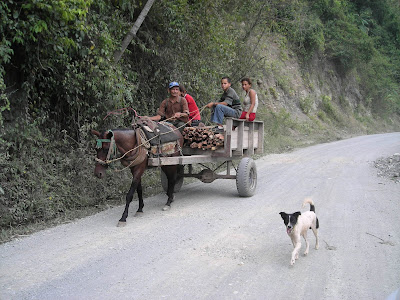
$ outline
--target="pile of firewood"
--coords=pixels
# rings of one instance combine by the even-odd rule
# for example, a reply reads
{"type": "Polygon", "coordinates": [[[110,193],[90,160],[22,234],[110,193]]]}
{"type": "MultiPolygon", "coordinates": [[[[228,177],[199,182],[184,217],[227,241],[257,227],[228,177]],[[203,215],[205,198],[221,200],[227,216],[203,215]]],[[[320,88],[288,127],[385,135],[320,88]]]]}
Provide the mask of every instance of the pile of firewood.
{"type": "Polygon", "coordinates": [[[183,133],[185,145],[191,148],[196,148],[206,150],[215,150],[221,147],[223,147],[224,143],[224,135],[220,133],[214,133],[211,128],[203,127],[185,127],[183,133]]]}

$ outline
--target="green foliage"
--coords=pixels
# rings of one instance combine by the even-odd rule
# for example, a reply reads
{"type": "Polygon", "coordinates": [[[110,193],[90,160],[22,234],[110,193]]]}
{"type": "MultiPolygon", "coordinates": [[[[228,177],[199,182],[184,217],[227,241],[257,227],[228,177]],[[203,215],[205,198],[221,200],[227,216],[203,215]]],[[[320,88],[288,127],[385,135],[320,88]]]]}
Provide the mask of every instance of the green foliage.
{"type": "Polygon", "coordinates": [[[10,102],[8,98],[5,93],[6,86],[4,82],[3,78],[0,74],[0,128],[4,127],[3,126],[3,112],[11,110],[10,109],[10,102]]]}
{"type": "Polygon", "coordinates": [[[287,134],[289,128],[295,128],[297,123],[293,121],[289,112],[284,109],[280,109],[277,113],[272,111],[270,112],[270,116],[268,116],[266,122],[265,126],[267,133],[267,135],[272,136],[278,136],[287,134]]]}
{"type": "Polygon", "coordinates": [[[308,115],[312,111],[314,103],[313,99],[309,96],[302,98],[300,98],[299,102],[301,110],[306,114],[308,115]]]}
{"type": "Polygon", "coordinates": [[[280,27],[285,29],[285,33],[294,46],[294,50],[298,53],[301,58],[308,59],[316,52],[323,52],[325,47],[324,27],[321,21],[315,13],[309,7],[306,2],[300,1],[294,1],[290,6],[290,12],[286,19],[282,20],[280,23],[280,27]]]}
{"type": "Polygon", "coordinates": [[[359,61],[366,62],[370,61],[374,52],[373,42],[371,38],[369,38],[367,34],[360,30],[356,25],[346,21],[340,20],[333,20],[326,23],[326,36],[327,40],[326,47],[326,52],[332,59],[338,61],[345,71],[352,69],[359,61]]]}
{"type": "Polygon", "coordinates": [[[325,112],[320,110],[321,111],[318,111],[317,115],[319,119],[323,121],[328,123],[330,121],[325,112]]]}
{"type": "MultiPolygon", "coordinates": [[[[329,96],[323,95],[321,100],[322,100],[321,104],[323,112],[325,112],[325,116],[339,123],[340,123],[342,122],[342,118],[340,112],[335,104],[329,96]]],[[[326,117],[322,117],[321,119],[325,118],[326,117]]]]}
{"type": "Polygon", "coordinates": [[[321,131],[326,128],[325,127],[323,123],[319,120],[321,119],[322,121],[325,116],[326,118],[326,116],[323,112],[319,111],[317,114],[317,117],[313,115],[310,115],[309,117],[313,123],[317,128],[318,131],[321,131]]]}
{"type": "Polygon", "coordinates": [[[399,106],[400,108],[399,86],[395,79],[396,77],[393,69],[393,65],[388,57],[381,54],[376,54],[368,64],[362,65],[359,66],[359,70],[361,85],[366,95],[365,105],[371,108],[375,112],[381,115],[396,113],[400,113],[399,106]]]}
{"type": "Polygon", "coordinates": [[[268,88],[270,94],[272,95],[275,100],[278,99],[278,95],[279,96],[275,88],[271,87],[269,87],[269,90],[268,88]]]}
{"type": "MultiPolygon", "coordinates": [[[[130,173],[113,173],[113,179],[100,183],[93,175],[93,162],[94,150],[89,150],[91,137],[87,135],[87,131],[81,133],[81,143],[75,142],[65,131],[61,140],[50,142],[41,135],[37,128],[33,126],[29,129],[37,133],[26,138],[23,147],[18,149],[18,155],[22,158],[15,160],[11,160],[9,150],[5,152],[6,156],[0,156],[0,167],[2,171],[0,175],[0,181],[4,194],[0,194],[0,208],[3,212],[0,218],[0,227],[12,227],[39,221],[47,221],[63,215],[72,210],[79,210],[88,207],[95,207],[103,205],[106,201],[119,203],[124,197],[124,191],[129,187],[130,173]]],[[[17,139],[14,143],[18,143],[17,139]]]]}

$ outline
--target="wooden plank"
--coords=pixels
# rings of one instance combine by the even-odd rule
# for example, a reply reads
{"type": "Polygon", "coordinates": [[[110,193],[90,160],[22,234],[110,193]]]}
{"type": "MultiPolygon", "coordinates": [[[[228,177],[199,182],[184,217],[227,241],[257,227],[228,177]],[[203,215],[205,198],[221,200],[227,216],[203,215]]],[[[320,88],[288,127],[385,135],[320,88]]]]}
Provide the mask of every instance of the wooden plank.
{"type": "Polygon", "coordinates": [[[257,135],[258,141],[258,146],[255,152],[257,154],[262,154],[264,151],[264,124],[265,123],[262,122],[258,123],[258,137],[257,135]]]}
{"type": "MultiPolygon", "coordinates": [[[[227,159],[226,157],[222,156],[217,157],[213,157],[209,155],[193,155],[189,156],[171,157],[149,158],[148,161],[148,166],[153,167],[169,165],[182,165],[200,163],[215,162],[222,161],[226,161],[227,159]]],[[[228,158],[229,160],[232,158],[228,158]]]]}
{"type": "Polygon", "coordinates": [[[244,135],[245,123],[240,121],[235,131],[237,131],[237,147],[235,153],[240,153],[241,155],[243,154],[244,144],[243,146],[244,139],[244,135]]]}
{"type": "Polygon", "coordinates": [[[230,157],[232,156],[232,133],[233,119],[231,118],[227,118],[226,121],[225,137],[224,144],[224,152],[225,156],[230,157]]]}
{"type": "Polygon", "coordinates": [[[263,141],[263,135],[262,137],[263,132],[259,133],[258,128],[264,123],[260,122],[245,122],[247,123],[239,122],[244,124],[243,132],[241,132],[238,130],[239,126],[235,131],[232,131],[232,139],[231,146],[232,150],[242,151],[240,150],[246,150],[250,148],[257,149],[261,145],[260,140],[263,141]],[[243,136],[238,135],[241,134],[243,133],[243,136]]]}
{"type": "Polygon", "coordinates": [[[249,128],[248,134],[249,132],[248,139],[248,148],[247,155],[253,155],[254,153],[254,132],[255,124],[254,122],[250,122],[250,124],[248,124],[249,128]]]}

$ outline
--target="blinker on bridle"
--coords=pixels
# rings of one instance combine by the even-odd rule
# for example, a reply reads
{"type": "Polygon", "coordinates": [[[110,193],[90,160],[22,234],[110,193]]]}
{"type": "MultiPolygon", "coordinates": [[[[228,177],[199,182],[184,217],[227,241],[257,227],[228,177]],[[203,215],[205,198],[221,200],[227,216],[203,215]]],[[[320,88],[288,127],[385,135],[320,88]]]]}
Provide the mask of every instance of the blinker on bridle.
{"type": "Polygon", "coordinates": [[[117,152],[116,146],[113,133],[112,130],[107,131],[110,132],[112,134],[111,139],[97,139],[96,142],[96,149],[101,149],[104,142],[105,143],[110,143],[110,147],[109,147],[107,156],[105,161],[101,160],[96,157],[95,160],[99,163],[103,165],[107,165],[110,163],[109,161],[112,156],[116,156],[117,152]]]}
{"type": "Polygon", "coordinates": [[[97,139],[96,142],[96,149],[101,149],[102,147],[102,143],[111,143],[111,139],[97,139]]]}

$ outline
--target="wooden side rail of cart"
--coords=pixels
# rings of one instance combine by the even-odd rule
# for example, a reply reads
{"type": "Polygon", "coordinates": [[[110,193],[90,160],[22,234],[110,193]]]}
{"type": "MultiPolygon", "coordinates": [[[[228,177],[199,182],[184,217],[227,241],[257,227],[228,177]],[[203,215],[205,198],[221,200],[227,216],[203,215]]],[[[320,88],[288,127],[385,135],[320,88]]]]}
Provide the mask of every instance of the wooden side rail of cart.
{"type": "MultiPolygon", "coordinates": [[[[183,156],[175,157],[166,157],[148,158],[148,167],[156,167],[166,165],[182,165],[178,174],[178,181],[175,186],[175,192],[179,191],[183,183],[183,177],[195,177],[206,183],[212,182],[216,179],[236,179],[237,188],[240,196],[250,196],[254,194],[256,186],[257,178],[255,163],[250,157],[255,154],[263,154],[264,130],[264,123],[260,121],[247,122],[246,120],[230,118],[226,118],[226,124],[224,127],[224,147],[216,150],[211,150],[193,149],[189,147],[182,148],[183,156]],[[195,164],[209,163],[211,162],[221,162],[226,163],[227,169],[226,174],[218,174],[213,170],[203,165],[202,166],[206,168],[194,175],[192,165],[195,164]],[[237,160],[241,159],[236,171],[236,175],[231,175],[230,171],[233,160],[237,160]],[[184,165],[188,165],[188,173],[184,172],[184,165]]],[[[161,181],[165,191],[167,187],[166,176],[161,171],[161,181]]]]}
{"type": "Polygon", "coordinates": [[[169,157],[149,158],[148,166],[175,165],[179,164],[183,165],[196,163],[213,162],[223,161],[229,159],[238,159],[244,156],[251,156],[255,154],[263,154],[264,127],[264,123],[261,121],[246,122],[246,120],[230,118],[226,118],[226,122],[224,134],[224,147],[216,150],[208,150],[194,149],[187,147],[182,148],[184,156],[176,157],[169,157]]]}

